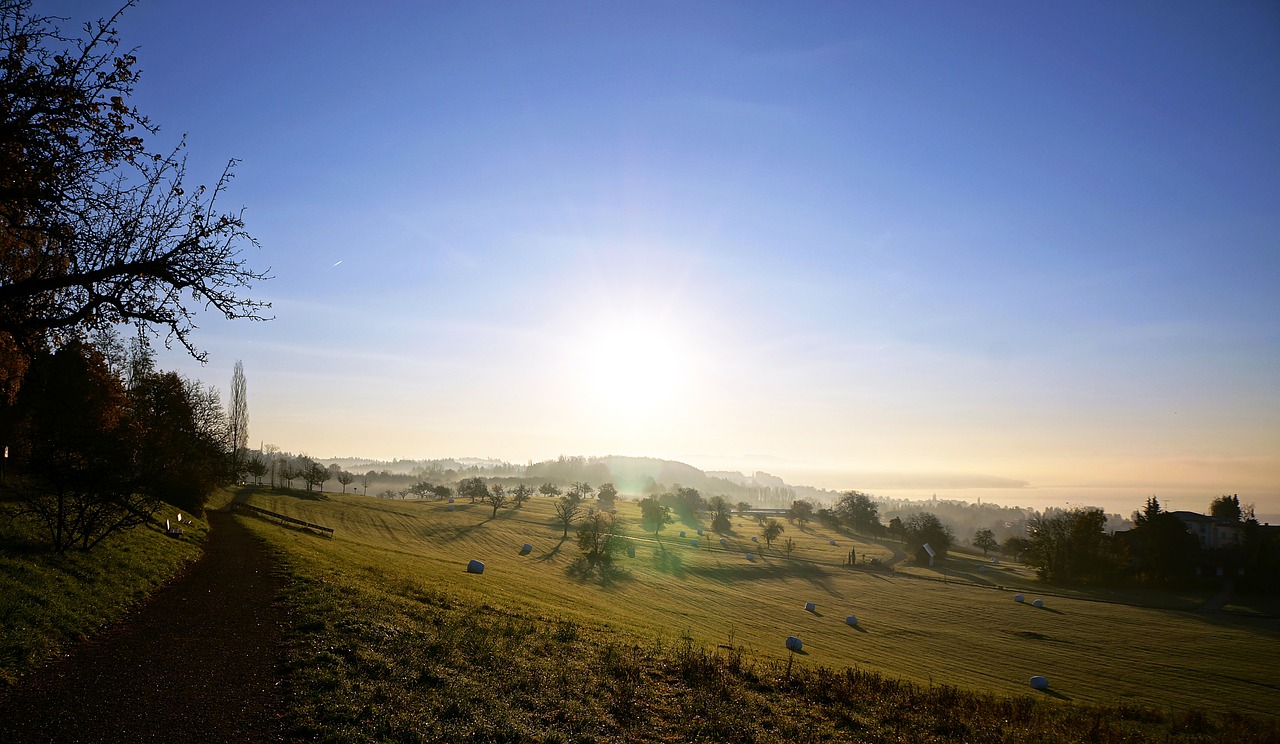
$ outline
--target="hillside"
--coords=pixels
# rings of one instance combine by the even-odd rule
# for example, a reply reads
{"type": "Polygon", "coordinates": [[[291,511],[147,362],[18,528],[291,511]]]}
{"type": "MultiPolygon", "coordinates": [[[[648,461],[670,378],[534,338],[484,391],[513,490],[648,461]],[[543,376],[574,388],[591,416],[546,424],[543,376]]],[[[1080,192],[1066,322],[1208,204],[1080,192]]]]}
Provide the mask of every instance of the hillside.
{"type": "MultiPolygon", "coordinates": [[[[688,736],[676,713],[655,708],[666,703],[693,715],[677,695],[695,690],[703,706],[722,695],[707,726],[749,726],[747,740],[793,740],[782,732],[866,730],[879,738],[921,724],[941,738],[1003,731],[996,739],[1080,738],[1105,715],[1115,737],[1205,733],[1218,738],[1244,710],[1274,729],[1280,634],[1271,622],[1052,597],[1043,610],[1012,601],[1012,592],[965,583],[945,583],[840,565],[851,547],[860,554],[891,560],[893,547],[849,540],[816,530],[788,531],[798,545],[792,558],[753,542],[747,522],[727,536],[724,549],[694,548],[690,526],[672,525],[655,540],[638,532],[634,504],[619,507],[636,556],[621,555],[610,567],[588,567],[551,522],[550,501],[539,498],[519,510],[437,502],[398,502],[331,495],[317,500],[256,491],[250,502],[335,527],[332,541],[258,521],[252,527],[279,549],[295,575],[289,602],[302,621],[291,653],[306,694],[299,725],[323,730],[369,706],[387,716],[385,735],[457,721],[463,728],[477,726],[479,706],[498,706],[497,730],[577,731],[587,741],[671,728],[688,736]],[[921,710],[893,713],[873,700],[845,701],[818,712],[808,707],[838,688],[837,679],[862,695],[904,696],[921,710]],[[549,694],[545,682],[573,701],[552,704],[566,720],[548,721],[533,714],[549,694]],[[1028,701],[1030,675],[1043,674],[1051,680],[1050,692],[1028,701]],[[804,654],[789,659],[782,643],[789,634],[803,638],[804,654]],[[487,564],[483,576],[463,571],[473,557],[487,564]],[[969,709],[973,705],[1006,717],[1001,725],[969,709]]],[[[1011,581],[1019,580],[1018,568],[1006,567],[1011,581]]]]}

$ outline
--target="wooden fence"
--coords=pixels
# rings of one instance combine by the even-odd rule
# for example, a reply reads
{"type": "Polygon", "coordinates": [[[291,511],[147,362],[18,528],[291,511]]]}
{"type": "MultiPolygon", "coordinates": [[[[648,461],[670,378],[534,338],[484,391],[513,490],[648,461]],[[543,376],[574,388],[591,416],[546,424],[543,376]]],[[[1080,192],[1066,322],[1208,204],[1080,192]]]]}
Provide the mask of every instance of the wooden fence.
{"type": "Polygon", "coordinates": [[[232,506],[233,510],[247,511],[251,513],[261,515],[279,520],[283,522],[300,526],[325,533],[332,538],[334,533],[334,529],[284,515],[239,501],[232,501],[232,506]]]}

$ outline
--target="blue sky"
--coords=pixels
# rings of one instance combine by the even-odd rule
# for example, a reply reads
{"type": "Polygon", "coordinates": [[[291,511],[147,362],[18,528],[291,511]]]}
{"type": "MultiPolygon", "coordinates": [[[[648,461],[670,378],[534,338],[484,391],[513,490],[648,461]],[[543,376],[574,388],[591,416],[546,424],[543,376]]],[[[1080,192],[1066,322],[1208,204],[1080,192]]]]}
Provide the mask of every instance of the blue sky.
{"type": "MultiPolygon", "coordinates": [[[[1280,509],[1280,15],[1274,3],[370,3],[142,3],[120,23],[125,43],[140,45],[138,105],[164,128],[159,143],[187,133],[193,174],[210,182],[229,156],[243,160],[226,206],[240,206],[263,247],[252,260],[276,274],[257,294],[277,304],[271,324],[206,322],[196,340],[211,352],[204,369],[171,355],[167,363],[225,388],[235,359],[246,361],[253,437],[317,456],[493,456],[518,461],[568,454],[655,454],[706,467],[759,467],[827,487],[860,488],[860,471],[972,473],[1053,486],[1125,487],[1147,492],[1231,493],[1280,509]]],[[[107,14],[110,4],[49,2],[42,7],[77,19],[107,14]]]]}

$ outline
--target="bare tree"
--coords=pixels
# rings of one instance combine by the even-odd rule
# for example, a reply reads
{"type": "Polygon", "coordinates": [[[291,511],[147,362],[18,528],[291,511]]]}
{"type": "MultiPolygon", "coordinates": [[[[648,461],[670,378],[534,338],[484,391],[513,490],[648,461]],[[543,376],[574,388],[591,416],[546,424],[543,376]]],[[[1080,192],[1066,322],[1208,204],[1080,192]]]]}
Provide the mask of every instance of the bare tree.
{"type": "Polygon", "coordinates": [[[582,510],[581,502],[571,496],[564,496],[557,501],[555,508],[556,522],[563,526],[563,533],[562,538],[567,538],[568,531],[581,514],[582,510]]]}
{"type": "Polygon", "coordinates": [[[240,212],[221,212],[215,205],[231,182],[235,160],[230,161],[213,188],[187,185],[185,141],[169,152],[152,152],[141,135],[154,135],[159,128],[129,103],[139,74],[135,55],[120,50],[115,24],[131,2],[110,18],[85,25],[79,37],[64,36],[57,19],[32,14],[30,0],[5,0],[0,6],[0,162],[0,350],[0,394],[14,395],[34,351],[89,331],[129,323],[158,335],[163,330],[198,360],[206,357],[190,340],[197,311],[212,309],[227,318],[263,319],[269,304],[250,300],[241,293],[269,275],[247,267],[241,250],[258,243],[247,231],[240,212]]]}
{"type": "Polygon", "coordinates": [[[533,495],[534,491],[531,487],[525,484],[521,483],[510,493],[514,504],[517,509],[522,508],[523,504],[533,495]]]}
{"type": "Polygon", "coordinates": [[[491,506],[493,510],[492,515],[495,518],[497,510],[505,505],[507,501],[507,497],[504,486],[495,483],[490,486],[487,493],[481,498],[482,502],[491,506]]]}

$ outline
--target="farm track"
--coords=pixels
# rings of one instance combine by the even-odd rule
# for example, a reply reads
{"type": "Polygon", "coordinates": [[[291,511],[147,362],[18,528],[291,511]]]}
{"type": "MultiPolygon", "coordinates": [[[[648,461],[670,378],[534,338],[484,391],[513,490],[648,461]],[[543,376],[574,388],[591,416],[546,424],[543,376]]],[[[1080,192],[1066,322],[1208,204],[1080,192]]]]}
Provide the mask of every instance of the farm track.
{"type": "Polygon", "coordinates": [[[208,514],[212,529],[205,555],[182,576],[153,596],[141,609],[0,694],[0,740],[10,744],[25,742],[270,742],[285,740],[281,717],[285,702],[279,679],[284,612],[274,604],[284,582],[272,572],[271,554],[228,511],[208,514]]]}

